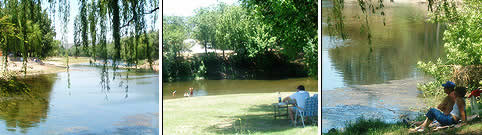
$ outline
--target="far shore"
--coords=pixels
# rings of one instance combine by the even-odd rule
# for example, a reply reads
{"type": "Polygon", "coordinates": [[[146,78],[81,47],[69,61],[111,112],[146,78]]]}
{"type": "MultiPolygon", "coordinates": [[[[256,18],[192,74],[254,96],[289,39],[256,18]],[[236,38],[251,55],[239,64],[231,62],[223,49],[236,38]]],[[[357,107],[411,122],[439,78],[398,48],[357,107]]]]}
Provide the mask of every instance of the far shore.
{"type": "MultiPolygon", "coordinates": [[[[28,60],[27,67],[27,76],[39,75],[44,74],[51,74],[55,73],[66,72],[67,68],[66,64],[67,62],[65,57],[50,57],[43,60],[40,62],[34,62],[33,58],[29,58],[28,60]]],[[[7,71],[15,76],[24,76],[23,72],[24,70],[22,61],[11,61],[9,60],[8,64],[7,71]]],[[[91,63],[89,62],[94,60],[89,57],[69,57],[69,66],[79,64],[86,64],[91,63]]],[[[150,70],[149,63],[145,63],[143,64],[138,66],[137,69],[150,70]]],[[[0,57],[0,72],[3,72],[5,67],[4,66],[4,57],[0,57]]],[[[159,70],[158,64],[158,60],[152,63],[153,69],[154,71],[158,72],[159,70]]],[[[119,68],[124,69],[130,68],[131,69],[135,69],[135,67],[134,66],[130,67],[119,66],[119,68]]],[[[100,60],[95,62],[100,63],[100,60]]]]}

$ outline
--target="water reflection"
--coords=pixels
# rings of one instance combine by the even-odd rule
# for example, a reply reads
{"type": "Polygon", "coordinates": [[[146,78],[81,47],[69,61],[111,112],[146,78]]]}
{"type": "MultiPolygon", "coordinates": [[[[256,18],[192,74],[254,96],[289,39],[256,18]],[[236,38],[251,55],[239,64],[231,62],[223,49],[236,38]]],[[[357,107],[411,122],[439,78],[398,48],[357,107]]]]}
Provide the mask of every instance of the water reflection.
{"type": "MultiPolygon", "coordinates": [[[[360,30],[364,24],[360,22],[361,11],[356,3],[346,3],[343,11],[344,21],[343,30],[347,33],[349,38],[344,40],[338,35],[329,34],[328,21],[327,16],[331,14],[333,6],[322,6],[322,44],[322,94],[322,132],[327,132],[330,128],[343,127],[346,121],[352,121],[361,116],[368,118],[381,118],[390,122],[398,120],[398,116],[404,113],[413,113],[410,108],[420,108],[424,106],[422,100],[418,98],[417,83],[424,81],[424,75],[416,70],[416,62],[421,61],[433,60],[436,58],[445,56],[441,38],[444,28],[440,25],[425,22],[426,5],[414,4],[402,4],[398,3],[387,5],[384,10],[386,15],[386,27],[383,23],[383,19],[379,16],[368,16],[368,22],[372,40],[371,47],[366,33],[360,30]]],[[[322,2],[322,4],[334,4],[330,2],[322,2]]]]}
{"type": "Polygon", "coordinates": [[[126,84],[125,89],[125,98],[128,98],[129,84],[128,86],[129,82],[129,74],[127,71],[126,78],[126,82],[125,86],[126,84]]]}
{"type": "MultiPolygon", "coordinates": [[[[332,65],[341,75],[345,84],[349,85],[360,84],[376,84],[385,82],[389,80],[395,80],[413,77],[419,74],[416,70],[416,63],[421,60],[432,60],[439,57],[444,56],[443,46],[438,34],[444,30],[438,24],[424,23],[423,10],[415,6],[405,5],[398,5],[391,8],[387,9],[387,26],[377,23],[382,19],[373,15],[368,19],[375,23],[370,23],[370,28],[373,38],[373,50],[368,46],[367,35],[359,32],[361,25],[356,21],[355,16],[360,15],[355,5],[350,8],[345,8],[344,16],[349,19],[345,19],[345,30],[348,31],[350,39],[342,42],[332,39],[337,37],[328,36],[326,30],[322,34],[322,39],[336,42],[327,42],[323,41],[323,51],[328,51],[328,56],[332,65]]],[[[331,10],[323,10],[329,12],[331,10]]]]}
{"type": "Polygon", "coordinates": [[[109,90],[110,92],[109,79],[109,74],[108,70],[109,70],[107,65],[106,64],[105,62],[102,67],[100,68],[102,68],[100,73],[100,79],[101,77],[100,82],[102,94],[103,92],[105,96],[104,100],[109,100],[108,95],[109,90]]]}
{"type": "Polygon", "coordinates": [[[32,89],[32,95],[19,95],[8,97],[0,97],[0,134],[31,134],[35,135],[54,134],[153,134],[158,134],[158,123],[159,79],[157,73],[148,72],[142,73],[130,72],[123,70],[117,70],[116,80],[112,80],[112,71],[106,66],[93,67],[88,65],[77,65],[71,67],[69,71],[56,74],[36,76],[25,80],[32,89]]]}
{"type": "Polygon", "coordinates": [[[55,80],[50,77],[44,77],[47,75],[41,75],[43,76],[28,78],[23,81],[29,82],[29,86],[36,86],[31,88],[30,94],[20,95],[14,95],[6,97],[0,97],[0,120],[4,120],[8,131],[15,132],[18,130],[22,133],[27,133],[29,128],[36,126],[39,122],[43,122],[47,118],[47,114],[49,109],[50,94],[55,80]]]}

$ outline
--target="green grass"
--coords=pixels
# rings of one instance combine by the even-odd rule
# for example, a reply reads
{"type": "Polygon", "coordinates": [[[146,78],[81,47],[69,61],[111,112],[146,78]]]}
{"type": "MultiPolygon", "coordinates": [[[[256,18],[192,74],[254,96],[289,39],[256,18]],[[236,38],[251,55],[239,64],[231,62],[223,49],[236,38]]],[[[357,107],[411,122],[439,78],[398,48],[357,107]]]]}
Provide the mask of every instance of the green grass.
{"type": "MultiPolygon", "coordinates": [[[[258,93],[254,94],[239,94],[231,95],[209,96],[195,97],[176,99],[163,100],[163,134],[248,134],[265,134],[280,135],[284,134],[288,135],[295,134],[302,134],[313,135],[318,134],[318,126],[309,124],[305,128],[301,127],[294,127],[289,125],[289,120],[285,118],[274,120],[271,104],[277,101],[277,94],[273,93],[258,93]]],[[[283,97],[293,93],[282,93],[283,97]]]]}
{"type": "MultiPolygon", "coordinates": [[[[326,135],[354,135],[352,134],[375,135],[383,134],[392,135],[400,135],[411,134],[408,132],[410,128],[408,124],[400,123],[402,122],[394,123],[386,123],[378,119],[370,119],[359,118],[355,122],[351,123],[347,123],[345,128],[342,130],[331,129],[326,135]]],[[[436,134],[434,135],[442,134],[440,135],[447,134],[482,134],[482,119],[478,118],[468,122],[464,126],[457,128],[451,128],[440,130],[441,131],[426,130],[420,133],[411,133],[414,134],[436,134]]],[[[419,116],[419,118],[423,118],[423,116],[419,116]]]]}
{"type": "MultiPolygon", "coordinates": [[[[76,58],[72,56],[69,56],[69,65],[74,64],[85,63],[89,63],[90,57],[78,57],[76,58]]],[[[63,65],[65,65],[67,61],[66,58],[67,57],[60,57],[56,56],[58,57],[50,57],[43,61],[59,62],[63,65]]]]}

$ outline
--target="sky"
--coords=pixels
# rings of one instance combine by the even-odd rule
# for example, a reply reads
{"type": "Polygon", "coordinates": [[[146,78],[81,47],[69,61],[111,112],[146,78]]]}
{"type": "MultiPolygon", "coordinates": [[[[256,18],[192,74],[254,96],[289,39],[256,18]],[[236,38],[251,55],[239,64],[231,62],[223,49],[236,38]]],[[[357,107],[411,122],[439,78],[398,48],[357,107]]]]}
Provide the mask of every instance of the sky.
{"type": "Polygon", "coordinates": [[[163,0],[163,16],[193,16],[194,14],[194,10],[201,7],[207,7],[211,5],[214,5],[220,2],[223,2],[230,5],[234,3],[238,3],[238,0],[163,0]]]}
{"type": "MultiPolygon", "coordinates": [[[[67,42],[67,44],[73,44],[74,42],[74,33],[73,35],[74,30],[74,26],[73,21],[74,23],[75,17],[79,14],[79,10],[80,6],[78,0],[69,0],[70,4],[70,14],[69,19],[70,19],[67,26],[67,33],[65,34],[67,42]]],[[[49,18],[53,21],[52,24],[54,26],[56,33],[56,37],[53,37],[57,40],[61,40],[63,31],[62,28],[63,25],[61,19],[57,14],[54,18],[49,18]]],[[[108,31],[106,35],[107,37],[108,42],[112,41],[112,31],[110,30],[111,24],[110,22],[107,22],[108,31]]],[[[45,10],[49,8],[50,4],[47,0],[42,0],[42,4],[41,6],[43,10],[45,10]]],[[[146,18],[146,22],[147,24],[151,24],[152,20],[151,17],[154,15],[150,14],[145,16],[146,18]]],[[[160,21],[157,21],[154,28],[159,29],[160,27],[160,21]]],[[[151,25],[149,25],[148,26],[148,30],[151,30],[151,25]]],[[[160,15],[158,15],[158,20],[160,20],[160,15]]],[[[157,13],[160,14],[160,10],[158,10],[157,13]]],[[[121,26],[125,23],[121,22],[121,26]]],[[[163,0],[159,0],[159,2],[161,1],[163,0]]],[[[151,9],[147,9],[145,10],[149,10],[151,9]]],[[[97,30],[100,31],[100,29],[97,30]]]]}

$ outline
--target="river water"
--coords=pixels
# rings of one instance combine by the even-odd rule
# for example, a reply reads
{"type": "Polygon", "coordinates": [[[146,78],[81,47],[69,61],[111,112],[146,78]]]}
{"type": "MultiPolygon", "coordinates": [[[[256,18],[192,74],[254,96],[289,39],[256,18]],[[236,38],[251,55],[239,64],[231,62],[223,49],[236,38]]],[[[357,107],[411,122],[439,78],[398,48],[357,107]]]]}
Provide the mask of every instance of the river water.
{"type": "Polygon", "coordinates": [[[298,85],[304,85],[306,90],[310,92],[310,95],[316,94],[312,92],[317,92],[318,88],[318,81],[310,78],[288,78],[290,79],[274,80],[202,80],[184,81],[163,83],[163,100],[178,98],[184,98],[184,93],[188,91],[188,88],[192,87],[194,89],[193,96],[223,95],[230,94],[255,93],[271,93],[275,94],[277,92],[295,92],[298,85]],[[177,95],[173,96],[172,93],[175,89],[177,95]]]}
{"type": "Polygon", "coordinates": [[[445,55],[441,37],[443,28],[439,25],[424,22],[427,8],[425,4],[411,3],[393,3],[385,6],[385,12],[386,26],[383,25],[383,16],[372,16],[368,17],[370,29],[372,33],[372,46],[368,44],[367,34],[360,32],[361,22],[365,21],[360,8],[353,2],[347,2],[343,11],[345,31],[348,35],[348,39],[342,41],[339,35],[330,35],[328,31],[327,18],[332,12],[333,6],[331,1],[322,1],[322,47],[321,52],[322,64],[322,132],[326,132],[332,128],[343,128],[346,122],[355,120],[360,117],[371,118],[380,118],[385,121],[392,122],[399,120],[399,116],[405,114],[417,114],[412,108],[424,108],[423,100],[417,97],[420,93],[416,87],[417,83],[430,80],[415,68],[418,61],[434,60],[445,55]]]}
{"type": "Polygon", "coordinates": [[[114,73],[112,69],[100,67],[94,67],[86,65],[71,66],[70,72],[65,72],[31,77],[25,80],[32,88],[31,96],[21,95],[14,95],[10,97],[0,97],[0,134],[5,135],[13,134],[54,135],[79,134],[109,134],[132,135],[140,134],[153,135],[159,134],[159,112],[159,77],[158,73],[140,73],[128,72],[124,70],[116,70],[114,79],[114,73]]]}

